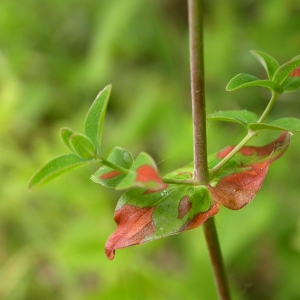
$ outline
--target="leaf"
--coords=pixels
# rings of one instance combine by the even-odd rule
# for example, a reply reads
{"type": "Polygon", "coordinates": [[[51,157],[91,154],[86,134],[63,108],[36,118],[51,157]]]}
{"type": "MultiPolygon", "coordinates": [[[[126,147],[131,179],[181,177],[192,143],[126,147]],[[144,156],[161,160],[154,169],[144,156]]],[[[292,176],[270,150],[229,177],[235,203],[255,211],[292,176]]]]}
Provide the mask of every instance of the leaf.
{"type": "Polygon", "coordinates": [[[216,112],[207,116],[208,119],[212,120],[221,121],[232,122],[240,124],[247,127],[248,124],[252,123],[257,122],[258,118],[256,114],[252,112],[245,110],[231,110],[229,111],[222,111],[216,112]]]}
{"type": "Polygon", "coordinates": [[[112,87],[111,85],[108,85],[99,93],[93,103],[88,112],[86,116],[85,123],[85,135],[91,140],[95,147],[97,152],[98,156],[100,156],[100,145],[103,126],[104,119],[108,102],[110,95],[112,87]]]}
{"type": "Polygon", "coordinates": [[[272,79],[275,82],[279,84],[282,84],[286,78],[290,75],[293,70],[299,66],[300,66],[300,55],[293,58],[293,59],[286,63],[280,66],[275,73],[272,79]]]}
{"type": "Polygon", "coordinates": [[[232,78],[227,85],[226,88],[227,91],[233,91],[241,88],[257,86],[267,88],[279,94],[283,92],[283,91],[282,87],[278,84],[270,80],[261,80],[258,78],[254,76],[247,74],[241,73],[232,78]]]}
{"type": "Polygon", "coordinates": [[[282,85],[284,90],[284,92],[292,92],[300,88],[300,77],[293,75],[289,75],[284,81],[282,85]]]}
{"type": "MultiPolygon", "coordinates": [[[[123,174],[116,170],[107,166],[104,166],[100,168],[91,176],[91,180],[92,180],[96,183],[98,183],[106,187],[113,188],[115,188],[126,176],[127,175],[123,174]]],[[[112,163],[126,169],[130,169],[133,163],[133,159],[131,154],[126,150],[122,148],[118,147],[115,147],[111,152],[108,157],[107,160],[112,163]]]]}
{"type": "Polygon", "coordinates": [[[127,189],[133,187],[138,187],[155,190],[159,190],[165,186],[165,184],[162,180],[158,172],[157,167],[154,161],[147,153],[141,152],[136,159],[132,165],[128,173],[124,179],[117,185],[116,189],[120,190],[123,189],[127,189]]]}
{"type": "Polygon", "coordinates": [[[93,162],[93,160],[86,160],[79,157],[73,154],[66,154],[57,157],[51,160],[46,164],[39,169],[37,171],[31,178],[28,184],[28,189],[33,189],[63,173],[71,169],[93,162]]]}
{"type": "Polygon", "coordinates": [[[139,188],[135,188],[128,191],[121,197],[117,205],[114,217],[117,227],[116,231],[110,236],[105,245],[105,251],[108,258],[113,260],[115,250],[126,247],[151,241],[160,238],[179,233],[183,231],[198,227],[202,224],[210,217],[216,214],[219,209],[219,204],[214,202],[210,196],[208,190],[205,186],[168,185],[165,189],[155,192],[139,188]]]}
{"type": "Polygon", "coordinates": [[[96,158],[95,147],[91,140],[82,134],[78,133],[73,133],[69,138],[69,143],[71,147],[75,154],[82,158],[87,159],[89,159],[96,158]]]}
{"type": "Polygon", "coordinates": [[[267,72],[269,79],[272,79],[276,71],[280,66],[276,59],[275,59],[271,56],[268,54],[264,52],[255,50],[251,50],[250,53],[255,56],[256,59],[260,62],[267,72]]]}
{"type": "Polygon", "coordinates": [[[254,131],[263,130],[276,130],[283,131],[300,132],[300,120],[296,118],[291,118],[287,117],[289,118],[284,118],[278,119],[269,123],[270,124],[261,123],[248,124],[249,129],[254,131]]]}
{"type": "MultiPolygon", "coordinates": [[[[271,143],[262,147],[245,146],[221,169],[214,181],[210,183],[209,190],[213,199],[228,208],[235,210],[240,209],[249,203],[254,198],[261,186],[269,168],[270,164],[280,157],[288,148],[290,140],[290,136],[288,132],[284,132],[280,137],[271,143]]],[[[223,158],[235,148],[233,147],[229,147],[219,152],[217,158],[223,158]]]]}
{"type": "Polygon", "coordinates": [[[70,129],[65,127],[60,129],[60,136],[65,145],[72,151],[74,150],[72,148],[69,141],[70,137],[73,133],[74,132],[70,129]]]}

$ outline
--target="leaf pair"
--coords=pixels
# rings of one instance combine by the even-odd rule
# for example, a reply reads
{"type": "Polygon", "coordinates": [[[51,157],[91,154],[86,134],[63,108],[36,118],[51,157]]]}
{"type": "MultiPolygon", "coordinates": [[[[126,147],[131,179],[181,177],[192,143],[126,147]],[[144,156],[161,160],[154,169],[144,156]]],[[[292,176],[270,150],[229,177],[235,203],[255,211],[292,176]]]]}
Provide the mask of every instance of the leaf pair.
{"type": "Polygon", "coordinates": [[[128,189],[134,187],[141,187],[145,189],[159,190],[165,187],[165,185],[158,173],[156,165],[154,161],[147,153],[141,152],[134,162],[132,155],[126,150],[116,146],[109,155],[105,166],[103,166],[90,177],[95,182],[100,184],[106,187],[120,189],[118,190],[128,189]],[[120,169],[122,168],[123,172],[116,170],[115,165],[120,169]],[[108,166],[111,162],[113,166],[108,166]]]}
{"type": "Polygon", "coordinates": [[[85,134],[75,133],[70,129],[66,128],[62,128],[60,131],[60,136],[62,140],[73,153],[74,154],[67,154],[56,157],[40,168],[31,178],[28,184],[28,189],[33,189],[61,174],[76,167],[100,160],[101,149],[101,145],[100,145],[104,119],[107,105],[111,92],[112,86],[108,84],[98,95],[89,110],[85,119],[84,128],[85,134]]]}
{"type": "MultiPolygon", "coordinates": [[[[262,147],[255,147],[245,146],[226,164],[208,186],[196,186],[184,184],[169,184],[159,190],[134,188],[126,192],[120,199],[117,205],[114,217],[117,227],[116,231],[109,237],[105,247],[106,254],[109,259],[113,259],[115,250],[133,245],[140,244],[197,227],[204,223],[207,219],[218,212],[221,204],[230,209],[240,209],[250,202],[257,193],[261,186],[271,163],[280,157],[287,150],[290,140],[290,135],[286,131],[276,140],[269,144],[262,147]]],[[[165,176],[163,180],[191,180],[193,176],[193,166],[191,164],[165,176]]],[[[221,151],[217,155],[210,163],[210,167],[214,167],[219,161],[232,151],[234,147],[229,147],[221,151]]],[[[100,172],[96,175],[110,174],[111,170],[106,173],[100,172]]]]}
{"type": "Polygon", "coordinates": [[[300,87],[300,78],[296,76],[290,76],[293,71],[300,65],[300,56],[297,56],[288,62],[280,66],[278,62],[271,56],[261,51],[256,51],[254,50],[250,52],[255,56],[265,69],[267,73],[269,80],[262,80],[252,75],[242,73],[237,75],[227,84],[226,89],[227,91],[231,91],[246,87],[257,86],[263,87],[268,89],[275,93],[280,94],[286,92],[290,92],[294,91],[300,87]]]}
{"type": "Polygon", "coordinates": [[[273,121],[269,123],[258,123],[258,117],[255,113],[245,110],[233,110],[231,111],[221,111],[213,113],[206,117],[210,120],[230,122],[239,124],[245,127],[249,130],[256,132],[263,130],[289,131],[292,132],[300,132],[300,119],[290,117],[278,119],[273,121]]]}

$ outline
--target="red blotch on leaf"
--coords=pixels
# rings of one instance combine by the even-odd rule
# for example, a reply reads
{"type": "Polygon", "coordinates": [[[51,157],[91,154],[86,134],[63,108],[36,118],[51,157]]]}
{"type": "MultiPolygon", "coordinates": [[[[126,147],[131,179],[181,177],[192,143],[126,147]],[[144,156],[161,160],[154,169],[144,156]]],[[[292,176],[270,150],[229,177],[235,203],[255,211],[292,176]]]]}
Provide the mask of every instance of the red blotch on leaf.
{"type": "MultiPolygon", "coordinates": [[[[274,151],[288,145],[289,141],[289,136],[288,132],[284,132],[278,139],[271,143],[262,147],[255,147],[245,146],[238,152],[245,156],[249,156],[255,154],[259,157],[261,157],[261,161],[248,165],[240,165],[241,172],[236,172],[224,177],[217,183],[216,187],[208,186],[212,197],[217,202],[230,209],[236,210],[240,209],[250,202],[254,198],[261,186],[269,168],[270,164],[281,156],[288,147],[283,148],[283,151],[279,151],[277,155],[271,155],[274,151]],[[271,157],[263,159],[264,156],[269,156],[271,157]]],[[[229,147],[218,153],[218,157],[225,157],[235,147],[229,147]]]]}
{"type": "Polygon", "coordinates": [[[290,76],[293,77],[300,77],[300,67],[295,68],[291,73],[290,76]]]}
{"type": "Polygon", "coordinates": [[[152,220],[152,215],[156,207],[149,207],[141,208],[131,205],[125,205],[115,212],[114,219],[117,224],[117,228],[115,232],[110,236],[106,243],[105,248],[106,256],[112,260],[116,249],[127,247],[129,246],[143,243],[145,237],[149,236],[155,233],[156,229],[152,220]]]}
{"type": "Polygon", "coordinates": [[[149,165],[143,165],[137,169],[136,172],[137,174],[136,181],[143,182],[153,181],[159,183],[163,182],[162,181],[159,175],[155,169],[149,165]]]}
{"type": "Polygon", "coordinates": [[[168,185],[163,182],[160,176],[156,170],[156,169],[149,165],[143,165],[136,170],[137,175],[135,181],[136,182],[146,183],[153,182],[155,185],[155,187],[148,189],[146,193],[149,193],[158,191],[164,189],[168,187],[168,185]]]}
{"type": "Polygon", "coordinates": [[[121,174],[119,171],[115,170],[108,172],[101,175],[100,178],[104,180],[106,180],[114,178],[121,174]]]}
{"type": "Polygon", "coordinates": [[[192,203],[189,201],[189,197],[187,195],[183,197],[180,202],[178,208],[178,218],[181,219],[190,211],[192,207],[192,203]]]}
{"type": "Polygon", "coordinates": [[[193,229],[201,225],[209,218],[213,216],[218,213],[220,205],[219,203],[213,203],[209,209],[205,212],[201,212],[195,215],[195,217],[191,220],[190,220],[185,224],[181,230],[182,231],[193,229]]]}

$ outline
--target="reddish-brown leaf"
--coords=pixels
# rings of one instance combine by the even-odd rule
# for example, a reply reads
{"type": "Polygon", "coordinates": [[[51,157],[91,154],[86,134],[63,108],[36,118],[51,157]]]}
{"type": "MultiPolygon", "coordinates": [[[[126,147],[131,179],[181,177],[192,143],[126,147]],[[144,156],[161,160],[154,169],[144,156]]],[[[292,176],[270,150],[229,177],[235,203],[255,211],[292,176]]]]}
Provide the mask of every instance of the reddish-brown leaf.
{"type": "Polygon", "coordinates": [[[117,225],[117,229],[109,238],[106,243],[105,248],[106,256],[112,260],[116,249],[127,247],[129,246],[143,243],[144,238],[151,235],[155,232],[155,227],[152,221],[152,215],[155,207],[149,207],[141,208],[131,205],[125,205],[115,212],[114,219],[117,225]]]}
{"type": "MultiPolygon", "coordinates": [[[[236,172],[236,171],[220,179],[215,187],[209,186],[210,193],[215,201],[230,209],[236,210],[240,209],[250,202],[254,198],[261,186],[271,163],[277,159],[284,153],[288,146],[289,142],[289,132],[284,132],[280,137],[271,143],[262,147],[258,147],[244,146],[239,152],[243,157],[254,156],[253,162],[244,165],[242,161],[238,167],[241,171],[236,172]]],[[[229,147],[219,152],[218,157],[223,158],[235,148],[233,147],[229,147]]]]}

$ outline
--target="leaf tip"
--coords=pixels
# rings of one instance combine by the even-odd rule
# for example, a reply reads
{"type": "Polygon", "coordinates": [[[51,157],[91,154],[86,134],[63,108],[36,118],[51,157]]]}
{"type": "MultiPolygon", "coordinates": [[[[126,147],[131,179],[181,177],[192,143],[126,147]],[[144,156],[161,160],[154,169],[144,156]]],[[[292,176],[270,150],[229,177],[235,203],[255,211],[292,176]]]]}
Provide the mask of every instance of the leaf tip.
{"type": "Polygon", "coordinates": [[[146,207],[142,208],[132,205],[127,204],[115,211],[114,219],[117,225],[117,229],[115,231],[108,239],[105,245],[105,251],[107,258],[111,260],[114,258],[116,249],[124,248],[126,247],[143,243],[145,238],[151,236],[156,230],[155,226],[152,221],[152,217],[155,207],[146,207]]]}

